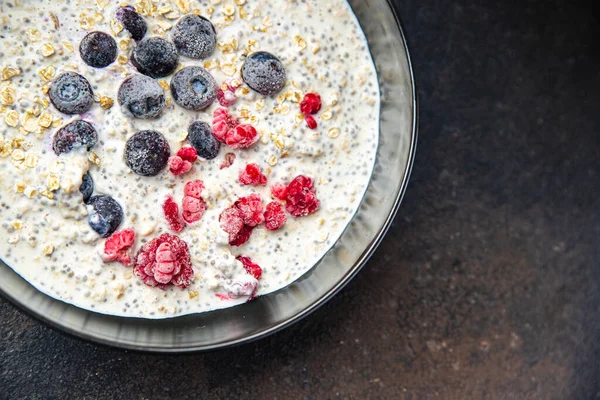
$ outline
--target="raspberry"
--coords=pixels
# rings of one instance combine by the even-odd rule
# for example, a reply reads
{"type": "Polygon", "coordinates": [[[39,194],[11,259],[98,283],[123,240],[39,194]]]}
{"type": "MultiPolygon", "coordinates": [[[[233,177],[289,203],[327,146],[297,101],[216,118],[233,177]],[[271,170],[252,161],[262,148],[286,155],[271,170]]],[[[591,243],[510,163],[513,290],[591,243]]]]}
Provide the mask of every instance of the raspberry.
{"type": "Polygon", "coordinates": [[[235,240],[242,229],[243,229],[244,225],[243,217],[241,211],[236,207],[229,207],[222,212],[219,217],[219,222],[220,226],[228,235],[230,243],[235,240]]]}
{"type": "Polygon", "coordinates": [[[321,98],[319,94],[311,93],[307,93],[304,98],[300,104],[300,109],[302,114],[307,115],[312,114],[316,114],[321,108],[322,103],[321,102],[321,98]]]}
{"type": "Polygon", "coordinates": [[[200,220],[206,209],[206,205],[205,201],[201,198],[197,198],[190,196],[186,196],[183,198],[182,205],[183,210],[182,215],[185,222],[189,224],[200,220]]]}
{"type": "Polygon", "coordinates": [[[248,257],[246,257],[240,256],[236,258],[242,263],[247,273],[251,275],[256,279],[258,280],[261,278],[262,274],[262,268],[258,265],[252,262],[252,260],[248,257]]]}
{"type": "Polygon", "coordinates": [[[301,175],[299,175],[291,181],[287,188],[286,199],[286,210],[294,217],[306,216],[316,211],[320,207],[320,202],[316,197],[316,190],[313,185],[313,181],[311,178],[301,175]]]}
{"type": "Polygon", "coordinates": [[[261,173],[260,167],[256,164],[248,164],[244,170],[240,171],[238,178],[239,182],[243,185],[266,185],[267,177],[261,173]]]}
{"type": "Polygon", "coordinates": [[[230,240],[229,244],[233,246],[240,246],[246,243],[249,239],[253,230],[256,227],[247,225],[243,225],[242,229],[241,229],[236,237],[232,240],[230,240]]]}
{"type": "Polygon", "coordinates": [[[228,107],[235,103],[237,99],[235,93],[236,87],[228,83],[223,84],[217,91],[217,97],[219,104],[223,107],[228,107]]]}
{"type": "Polygon", "coordinates": [[[170,284],[183,288],[190,285],[194,272],[191,265],[189,249],[186,243],[176,236],[168,233],[163,233],[162,235],[143,245],[136,255],[134,268],[134,272],[146,285],[162,289],[166,289],[170,284]]]}
{"type": "Polygon", "coordinates": [[[247,148],[251,146],[259,140],[258,132],[252,125],[246,124],[241,124],[232,129],[227,132],[225,143],[231,147],[235,149],[242,148],[247,148]]]}
{"type": "Polygon", "coordinates": [[[104,262],[117,261],[127,266],[131,263],[131,260],[129,250],[133,244],[135,239],[135,232],[131,229],[126,229],[122,231],[113,233],[104,243],[104,250],[101,256],[104,262]]]}
{"type": "Polygon", "coordinates": [[[196,149],[194,147],[190,147],[186,146],[187,147],[183,147],[177,152],[177,156],[178,156],[183,160],[192,163],[196,161],[198,157],[196,149]]]}
{"type": "Polygon", "coordinates": [[[204,188],[204,186],[203,181],[199,180],[194,180],[186,183],[184,187],[184,195],[186,196],[190,196],[197,199],[201,198],[201,193],[204,188]]]}
{"type": "Polygon", "coordinates": [[[221,142],[225,143],[227,134],[230,130],[234,129],[239,123],[238,118],[231,114],[224,108],[217,108],[213,114],[213,133],[216,138],[221,142]]]}
{"type": "Polygon", "coordinates": [[[184,224],[179,214],[179,208],[177,204],[173,200],[171,197],[167,197],[163,205],[163,210],[167,223],[171,229],[175,232],[181,232],[184,226],[184,224]]]}
{"type": "Polygon", "coordinates": [[[191,170],[192,166],[191,162],[183,159],[179,155],[169,157],[168,161],[169,169],[171,173],[176,176],[181,175],[191,170]]]}
{"type": "Polygon", "coordinates": [[[238,199],[234,204],[240,211],[245,225],[252,227],[258,225],[264,221],[263,208],[262,202],[260,196],[256,194],[252,194],[248,196],[238,199]]]}
{"type": "Polygon", "coordinates": [[[317,123],[315,119],[311,116],[310,115],[306,115],[305,117],[305,121],[307,125],[310,129],[314,129],[317,127],[317,123]]]}
{"type": "Polygon", "coordinates": [[[230,167],[233,163],[236,157],[234,153],[227,153],[225,154],[225,158],[224,160],[220,166],[220,169],[222,169],[230,167]]]}
{"type": "Polygon", "coordinates": [[[214,295],[221,300],[230,300],[232,299],[229,295],[225,294],[217,293],[214,295]]]}
{"type": "Polygon", "coordinates": [[[275,183],[271,188],[271,192],[272,196],[276,198],[284,201],[287,195],[287,186],[281,183],[275,183]]]}
{"type": "Polygon", "coordinates": [[[276,230],[282,227],[285,223],[287,219],[285,212],[281,203],[275,201],[267,204],[265,212],[264,211],[265,226],[267,230],[276,230]]]}

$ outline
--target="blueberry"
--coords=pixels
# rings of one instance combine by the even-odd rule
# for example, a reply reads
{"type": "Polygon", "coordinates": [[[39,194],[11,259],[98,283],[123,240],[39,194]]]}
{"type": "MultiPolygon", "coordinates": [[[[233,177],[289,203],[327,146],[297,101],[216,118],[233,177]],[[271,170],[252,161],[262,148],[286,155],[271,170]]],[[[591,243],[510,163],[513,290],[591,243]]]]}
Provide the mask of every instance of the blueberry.
{"type": "Polygon", "coordinates": [[[57,133],[53,136],[52,143],[53,151],[58,155],[69,152],[74,149],[85,146],[87,150],[93,147],[97,142],[98,136],[94,127],[88,122],[81,120],[75,120],[59,129],[57,133]]]}
{"type": "Polygon", "coordinates": [[[170,147],[164,136],[160,132],[149,130],[136,132],[132,137],[127,140],[125,148],[124,158],[127,165],[132,171],[139,175],[146,176],[155,176],[166,166],[170,155],[170,147]]]}
{"type": "Polygon", "coordinates": [[[190,66],[182,69],[175,74],[171,80],[170,86],[174,101],[182,107],[193,110],[198,111],[206,108],[215,100],[217,92],[217,84],[214,78],[204,68],[196,66],[190,66]]]}
{"type": "Polygon", "coordinates": [[[80,193],[82,194],[83,200],[83,201],[87,205],[93,193],[94,189],[94,183],[92,178],[90,174],[89,173],[85,173],[82,177],[82,182],[79,188],[80,193]]]}
{"type": "Polygon", "coordinates": [[[243,80],[251,88],[257,92],[264,95],[272,95],[277,93],[285,86],[286,78],[286,72],[284,66],[278,58],[268,52],[260,51],[250,54],[245,60],[241,71],[243,80]]]}
{"type": "Polygon", "coordinates": [[[123,209],[115,199],[107,195],[97,195],[90,198],[88,204],[93,208],[92,212],[88,215],[88,222],[92,229],[98,233],[101,237],[108,237],[117,230],[123,219],[123,209]]]}
{"type": "Polygon", "coordinates": [[[121,85],[118,91],[118,101],[125,113],[133,115],[133,117],[145,119],[153,118],[159,115],[165,104],[164,92],[161,86],[153,79],[147,76],[141,75],[134,75],[127,78],[121,85]]]}
{"type": "Polygon", "coordinates": [[[80,43],[79,49],[80,55],[84,62],[90,66],[96,68],[102,68],[106,67],[115,61],[117,57],[117,46],[113,37],[103,32],[95,31],[87,34],[80,43]]]}
{"type": "Polygon", "coordinates": [[[171,74],[177,68],[179,61],[177,50],[174,44],[164,39],[156,37],[152,37],[139,42],[133,51],[131,60],[133,64],[138,70],[142,74],[155,78],[164,77],[171,74]]]}
{"type": "Polygon", "coordinates": [[[203,59],[209,57],[214,51],[216,44],[216,32],[214,27],[208,19],[194,14],[190,14],[181,18],[172,29],[172,39],[179,53],[184,56],[197,59],[203,59]]]}
{"type": "Polygon", "coordinates": [[[209,160],[214,158],[218,155],[220,148],[220,142],[216,138],[213,133],[210,125],[206,122],[196,121],[189,126],[188,131],[188,140],[196,150],[199,157],[209,160]]]}
{"type": "Polygon", "coordinates": [[[90,109],[93,103],[93,91],[91,86],[87,80],[82,76],[73,72],[68,72],[60,75],[53,81],[48,92],[51,101],[55,108],[62,113],[71,115],[84,113],[90,109]]]}
{"type": "Polygon", "coordinates": [[[147,25],[143,18],[136,12],[134,7],[130,6],[125,6],[117,9],[116,14],[117,19],[130,34],[133,39],[137,41],[141,40],[147,32],[147,25]]]}

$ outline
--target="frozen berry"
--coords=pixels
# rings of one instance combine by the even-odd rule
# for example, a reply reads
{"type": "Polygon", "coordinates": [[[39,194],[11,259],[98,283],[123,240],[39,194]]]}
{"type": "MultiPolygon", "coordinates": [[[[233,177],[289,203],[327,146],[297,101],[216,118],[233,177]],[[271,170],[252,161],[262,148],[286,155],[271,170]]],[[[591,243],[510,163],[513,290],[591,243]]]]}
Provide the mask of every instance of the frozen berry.
{"type": "Polygon", "coordinates": [[[285,86],[286,80],[286,71],[281,61],[273,55],[267,52],[259,51],[249,55],[244,62],[241,73],[244,81],[250,88],[263,95],[272,95],[278,93],[285,86]]]}
{"type": "Polygon", "coordinates": [[[241,262],[243,265],[246,272],[258,280],[261,278],[262,274],[262,269],[259,265],[255,263],[248,257],[247,257],[239,256],[241,257],[237,257],[237,260],[241,262]]]}
{"type": "Polygon", "coordinates": [[[52,103],[57,110],[65,114],[71,115],[76,114],[82,114],[89,110],[93,103],[93,89],[85,77],[73,72],[68,72],[62,74],[55,79],[50,86],[48,94],[52,103]]]}
{"type": "Polygon", "coordinates": [[[300,104],[300,109],[303,115],[316,114],[321,108],[321,98],[319,94],[311,93],[307,93],[300,104]]]}
{"type": "Polygon", "coordinates": [[[228,107],[232,105],[236,102],[237,98],[235,92],[236,88],[230,84],[226,83],[217,89],[217,99],[219,103],[222,107],[228,107]]]}
{"type": "Polygon", "coordinates": [[[240,246],[246,243],[250,238],[252,232],[255,227],[247,225],[243,225],[242,229],[240,230],[235,238],[229,242],[230,245],[235,246],[240,246]]]}
{"type": "Polygon", "coordinates": [[[179,57],[174,44],[164,39],[156,37],[147,38],[138,43],[134,49],[132,55],[131,60],[133,64],[138,70],[142,74],[155,78],[164,77],[171,74],[177,68],[179,61],[179,57]]]}
{"type": "Polygon", "coordinates": [[[202,180],[194,180],[186,183],[184,187],[184,195],[187,196],[193,197],[198,199],[201,198],[201,194],[203,189],[204,189],[204,184],[202,180]]]}
{"type": "Polygon", "coordinates": [[[182,216],[185,222],[189,224],[200,220],[206,209],[206,204],[204,200],[200,197],[184,196],[182,203],[182,210],[183,208],[182,216]]]}
{"type": "Polygon", "coordinates": [[[174,235],[167,233],[163,233],[162,235],[143,245],[138,252],[135,258],[134,270],[134,274],[142,280],[144,284],[153,287],[157,287],[164,290],[171,284],[181,288],[187,288],[191,283],[194,273],[191,263],[189,249],[186,242],[174,235]]]}
{"type": "Polygon", "coordinates": [[[293,217],[299,217],[308,215],[316,211],[320,207],[320,202],[316,197],[316,190],[314,187],[312,179],[303,175],[299,175],[291,181],[287,187],[286,200],[286,209],[293,217]]]}
{"type": "Polygon", "coordinates": [[[239,172],[238,178],[239,182],[243,185],[266,185],[267,180],[266,176],[262,174],[260,167],[256,164],[248,164],[244,169],[239,172]]]}
{"type": "Polygon", "coordinates": [[[276,198],[284,201],[287,195],[287,186],[281,183],[275,183],[271,188],[271,192],[272,196],[276,198]]]}
{"type": "Polygon", "coordinates": [[[138,41],[143,38],[147,31],[147,25],[143,18],[136,11],[134,7],[130,6],[125,6],[117,8],[116,15],[117,19],[129,33],[134,40],[138,41]]]}
{"type": "Polygon", "coordinates": [[[315,119],[310,115],[306,115],[305,117],[305,121],[309,129],[316,129],[317,125],[317,123],[315,119]]]}
{"type": "Polygon", "coordinates": [[[167,164],[170,153],[170,148],[168,143],[164,136],[159,132],[150,130],[138,132],[128,139],[126,143],[124,156],[125,162],[130,169],[138,175],[147,176],[156,176],[167,164]]]}
{"type": "Polygon", "coordinates": [[[256,129],[252,125],[246,124],[239,124],[235,128],[228,131],[225,141],[226,144],[235,149],[243,148],[247,148],[251,146],[259,140],[260,138],[256,129]]]}
{"type": "Polygon", "coordinates": [[[97,143],[98,135],[94,127],[89,123],[83,120],[75,120],[59,129],[52,139],[52,147],[55,153],[58,155],[72,151],[72,150],[80,147],[84,147],[89,150],[91,148],[97,143]]]}
{"type": "Polygon", "coordinates": [[[276,230],[282,227],[285,223],[287,219],[285,212],[281,203],[275,201],[270,203],[266,206],[264,215],[265,221],[265,226],[267,230],[276,230]]]}
{"type": "Polygon", "coordinates": [[[232,130],[239,125],[239,121],[236,116],[228,112],[228,110],[224,108],[218,108],[213,112],[213,116],[212,127],[214,136],[221,142],[225,143],[228,132],[232,130]]]}
{"type": "Polygon", "coordinates": [[[209,57],[213,52],[216,46],[216,32],[214,27],[208,19],[194,14],[188,14],[180,19],[172,29],[172,39],[179,53],[184,56],[197,59],[203,59],[209,57]]]}
{"type": "Polygon", "coordinates": [[[84,62],[88,65],[95,68],[105,68],[116,60],[118,51],[116,43],[113,37],[103,32],[95,31],[87,34],[80,43],[79,49],[80,55],[84,62]]]}
{"type": "Polygon", "coordinates": [[[173,200],[171,197],[167,197],[163,205],[163,211],[169,228],[175,232],[181,232],[184,226],[183,220],[181,218],[179,214],[179,208],[177,204],[173,200]]]}
{"type": "Polygon", "coordinates": [[[182,69],[175,74],[171,79],[170,86],[174,101],[179,105],[184,108],[197,111],[202,110],[209,106],[213,102],[216,97],[217,83],[209,72],[203,68],[198,66],[190,66],[182,69]]]}
{"type": "Polygon", "coordinates": [[[103,251],[101,255],[102,259],[106,262],[117,261],[127,266],[131,264],[131,257],[129,251],[135,240],[135,232],[131,229],[126,229],[121,231],[113,233],[105,242],[103,251]]]}
{"type": "Polygon", "coordinates": [[[175,156],[169,157],[168,162],[170,172],[174,175],[178,176],[190,171],[192,168],[192,163],[188,161],[181,158],[181,157],[177,155],[175,156]]]}
{"type": "Polygon", "coordinates": [[[153,79],[144,75],[134,75],[127,78],[121,85],[118,91],[118,101],[124,113],[129,114],[136,118],[147,119],[156,117],[159,115],[166,103],[162,87],[153,79]]]}
{"type": "Polygon", "coordinates": [[[80,193],[82,194],[83,200],[84,203],[87,204],[93,193],[94,189],[94,183],[92,178],[90,174],[89,173],[85,173],[82,177],[82,182],[79,188],[80,193]]]}
{"type": "Polygon", "coordinates": [[[250,196],[239,198],[233,205],[239,209],[245,225],[253,227],[258,225],[264,222],[263,205],[260,196],[257,194],[248,195],[250,196]]]}
{"type": "Polygon", "coordinates": [[[220,169],[222,169],[230,167],[233,163],[235,161],[236,157],[234,153],[226,153],[223,161],[220,166],[220,169]]]}
{"type": "Polygon", "coordinates": [[[92,210],[88,216],[88,222],[92,229],[98,233],[101,237],[107,237],[117,230],[123,219],[123,210],[117,201],[113,198],[107,195],[97,195],[90,198],[88,205],[92,207],[92,210]]]}
{"type": "Polygon", "coordinates": [[[219,217],[219,224],[222,230],[228,234],[228,238],[229,242],[235,241],[244,226],[244,222],[242,214],[240,210],[236,207],[232,206],[222,211],[219,217]]]}
{"type": "Polygon", "coordinates": [[[184,146],[178,150],[177,155],[178,156],[184,160],[192,163],[196,161],[198,157],[197,152],[194,147],[184,146]]]}
{"type": "Polygon", "coordinates": [[[199,156],[207,160],[214,159],[219,153],[220,147],[220,143],[213,134],[212,130],[209,124],[205,122],[197,121],[188,126],[188,139],[191,144],[196,150],[199,156]]]}

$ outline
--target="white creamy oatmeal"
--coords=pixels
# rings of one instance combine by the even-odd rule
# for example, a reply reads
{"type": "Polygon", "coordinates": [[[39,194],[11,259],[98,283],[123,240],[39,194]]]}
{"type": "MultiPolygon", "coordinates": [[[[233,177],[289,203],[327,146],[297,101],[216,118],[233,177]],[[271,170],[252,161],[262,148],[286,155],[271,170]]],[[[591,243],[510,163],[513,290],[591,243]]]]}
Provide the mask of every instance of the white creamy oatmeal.
{"type": "Polygon", "coordinates": [[[65,302],[97,312],[134,317],[163,318],[233,306],[288,285],[310,269],[338,239],[356,211],[370,179],[378,143],[379,96],[376,72],[363,34],[348,4],[342,0],[188,0],[121,2],[110,0],[5,0],[0,3],[0,258],[39,290],[65,302]],[[149,27],[144,37],[160,37],[171,41],[174,24],[186,14],[200,15],[211,21],[216,31],[217,48],[204,59],[179,56],[179,67],[202,66],[213,76],[219,88],[227,81],[238,100],[224,108],[215,100],[206,110],[191,111],[176,104],[169,86],[173,74],[155,79],[164,90],[166,105],[157,118],[133,118],[117,101],[118,88],[127,77],[139,74],[130,59],[137,43],[115,17],[119,6],[133,5],[149,27]],[[132,229],[136,237],[129,254],[134,263],[140,247],[165,233],[177,236],[188,245],[193,273],[188,286],[183,288],[169,284],[162,288],[145,285],[132,266],[103,258],[106,240],[91,228],[87,217],[94,209],[84,204],[79,188],[86,171],[94,178],[94,195],[111,195],[123,209],[123,218],[116,232],[132,229]],[[169,143],[171,157],[187,143],[188,126],[196,120],[213,125],[213,113],[221,107],[239,118],[239,123],[254,126],[260,138],[252,147],[235,149],[222,142],[218,155],[212,160],[197,158],[189,172],[176,176],[167,167],[153,177],[134,174],[124,161],[125,142],[138,131],[151,130],[161,132],[169,143]],[[270,192],[274,184],[287,184],[299,175],[313,179],[319,209],[299,218],[289,214],[283,227],[270,231],[260,222],[244,245],[233,246],[218,217],[242,197],[259,194],[263,207],[278,200],[270,192]],[[249,88],[241,78],[241,68],[248,56],[257,51],[268,51],[284,63],[287,79],[281,92],[266,97],[249,88]],[[65,72],[76,72],[88,80],[94,92],[94,104],[82,115],[64,115],[51,103],[47,92],[55,79],[65,72]],[[163,204],[169,195],[181,210],[185,183],[200,179],[205,186],[200,195],[207,208],[199,220],[174,233],[164,217],[163,204]],[[94,68],[83,62],[78,50],[81,40],[92,31],[106,32],[117,41],[117,59],[105,68],[94,68]],[[54,135],[62,127],[79,118],[90,123],[97,132],[97,143],[88,150],[84,146],[58,155],[53,150],[54,135]],[[317,126],[311,130],[299,107],[307,92],[321,95],[322,107],[312,116],[317,126]],[[266,185],[241,185],[238,174],[250,163],[257,164],[267,178],[266,185]],[[257,281],[237,258],[248,257],[263,270],[257,281]],[[221,168],[232,153],[236,157],[229,167],[221,168]]]}

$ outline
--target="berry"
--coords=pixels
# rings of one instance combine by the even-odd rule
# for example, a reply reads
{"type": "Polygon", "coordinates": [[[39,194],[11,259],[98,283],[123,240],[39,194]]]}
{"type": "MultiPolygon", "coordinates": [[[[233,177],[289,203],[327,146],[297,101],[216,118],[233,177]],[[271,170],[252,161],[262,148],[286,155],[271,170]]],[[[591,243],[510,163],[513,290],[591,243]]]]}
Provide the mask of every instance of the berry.
{"type": "Polygon", "coordinates": [[[182,201],[182,207],[183,209],[182,216],[185,222],[189,224],[200,220],[206,209],[206,205],[205,201],[201,198],[197,198],[190,196],[185,196],[182,201]]]}
{"type": "Polygon", "coordinates": [[[236,157],[234,153],[226,153],[225,156],[224,161],[221,163],[220,168],[221,169],[227,168],[231,166],[235,160],[236,157]]]}
{"type": "Polygon", "coordinates": [[[305,121],[307,125],[310,129],[314,129],[317,127],[317,123],[315,119],[310,115],[306,115],[305,117],[305,121]]]}
{"type": "Polygon", "coordinates": [[[282,227],[285,223],[287,219],[285,212],[281,203],[275,201],[267,204],[264,215],[265,221],[265,226],[267,230],[276,230],[282,227]]]}
{"type": "Polygon", "coordinates": [[[234,128],[239,125],[239,121],[237,117],[231,114],[224,108],[217,108],[213,113],[213,133],[216,138],[221,142],[225,143],[228,132],[234,128]]]}
{"type": "Polygon", "coordinates": [[[138,132],[128,139],[126,143],[124,156],[127,166],[134,172],[139,175],[146,176],[156,176],[167,164],[170,153],[170,148],[168,143],[164,136],[159,132],[150,130],[138,132]]]}
{"type": "Polygon", "coordinates": [[[233,130],[228,131],[225,142],[226,144],[235,149],[242,148],[247,148],[251,146],[259,140],[258,132],[252,125],[246,124],[242,124],[237,126],[233,130]]]}
{"type": "Polygon", "coordinates": [[[82,194],[83,200],[84,203],[87,204],[93,193],[94,189],[94,183],[92,178],[90,174],[89,173],[85,173],[82,177],[82,182],[79,188],[80,193],[82,194]]]}
{"type": "Polygon", "coordinates": [[[52,139],[52,148],[56,155],[67,153],[79,147],[84,147],[88,150],[96,144],[98,139],[98,134],[94,127],[89,123],[83,120],[75,120],[59,129],[52,139]]]}
{"type": "Polygon", "coordinates": [[[190,66],[182,69],[175,74],[171,80],[170,86],[174,101],[179,105],[184,108],[197,111],[205,109],[212,104],[216,97],[217,83],[209,72],[203,68],[198,66],[190,66]]]}
{"type": "Polygon", "coordinates": [[[223,107],[228,107],[232,105],[236,102],[237,98],[235,94],[235,88],[227,84],[225,84],[218,88],[217,93],[217,97],[219,104],[223,107]],[[222,88],[225,87],[225,89],[222,88]]]}
{"type": "Polygon", "coordinates": [[[229,242],[230,245],[235,246],[240,246],[246,243],[249,239],[253,230],[255,227],[247,225],[243,225],[243,227],[235,238],[229,242]]]}
{"type": "Polygon", "coordinates": [[[223,210],[219,217],[219,225],[228,235],[230,243],[236,239],[244,226],[244,222],[243,217],[240,210],[237,207],[233,206],[223,210]]]}
{"type": "Polygon", "coordinates": [[[147,243],[142,246],[135,257],[134,274],[142,280],[144,284],[153,287],[157,287],[164,290],[170,285],[174,285],[183,289],[190,285],[193,277],[194,272],[191,263],[189,249],[187,243],[174,235],[167,233],[163,234],[147,243]]]}
{"type": "Polygon", "coordinates": [[[88,65],[95,68],[104,68],[111,64],[116,60],[118,51],[116,43],[113,37],[103,32],[96,31],[88,33],[81,41],[79,48],[80,55],[83,61],[88,65]]]}
{"type": "Polygon", "coordinates": [[[179,214],[179,206],[175,203],[171,197],[167,197],[163,205],[163,211],[169,228],[175,232],[181,232],[184,226],[184,224],[179,214]]]}
{"type": "Polygon", "coordinates": [[[313,181],[311,178],[301,175],[299,175],[291,181],[287,187],[286,200],[286,209],[293,217],[299,217],[308,215],[316,211],[320,207],[320,202],[316,197],[316,190],[313,185],[313,181]]]}
{"type": "Polygon", "coordinates": [[[129,33],[134,40],[138,41],[143,38],[147,31],[147,25],[143,18],[136,12],[134,7],[130,6],[126,6],[124,7],[119,7],[116,12],[116,17],[117,19],[129,33]]]}
{"type": "Polygon", "coordinates": [[[133,64],[138,70],[142,74],[155,78],[164,77],[171,74],[177,67],[179,63],[179,57],[174,44],[164,39],[156,37],[147,38],[138,43],[134,49],[132,55],[131,60],[133,64]]]}
{"type": "Polygon", "coordinates": [[[222,285],[223,289],[227,291],[227,295],[220,294],[218,297],[222,299],[228,298],[229,299],[235,299],[240,297],[244,297],[249,296],[248,300],[252,299],[254,296],[258,286],[258,281],[253,277],[248,274],[239,278],[239,280],[231,281],[226,282],[222,285]]]}
{"type": "Polygon", "coordinates": [[[266,176],[262,174],[260,167],[256,164],[247,164],[244,170],[240,171],[238,178],[239,182],[243,185],[266,185],[267,180],[266,176]]]}
{"type": "Polygon", "coordinates": [[[158,116],[166,104],[163,88],[153,79],[144,75],[134,75],[127,78],[121,85],[118,91],[118,101],[125,113],[130,113],[133,117],[144,119],[154,118],[158,116]]]}
{"type": "Polygon", "coordinates": [[[198,156],[197,157],[197,152],[193,147],[185,146],[178,150],[177,155],[178,156],[184,160],[194,163],[197,160],[198,156]]]}
{"type": "Polygon", "coordinates": [[[242,263],[246,272],[258,280],[261,278],[262,274],[262,269],[259,265],[255,264],[249,257],[247,257],[240,256],[236,259],[242,263]]]}
{"type": "Polygon", "coordinates": [[[181,175],[190,171],[192,167],[192,163],[186,160],[183,160],[180,156],[176,155],[176,156],[169,157],[168,162],[170,172],[174,175],[177,176],[181,175]]]}
{"type": "Polygon", "coordinates": [[[209,57],[213,52],[216,46],[216,32],[214,27],[208,19],[194,14],[190,14],[181,18],[172,29],[172,39],[179,53],[184,56],[197,59],[203,59],[209,57]]]}
{"type": "Polygon", "coordinates": [[[287,195],[287,186],[281,183],[275,183],[271,188],[271,192],[272,196],[276,198],[284,201],[287,195]]]}
{"type": "Polygon", "coordinates": [[[213,134],[212,130],[209,124],[205,122],[197,121],[188,126],[188,139],[191,144],[196,150],[197,154],[201,157],[207,160],[214,159],[219,153],[220,147],[220,143],[213,134]]]}
{"type": "Polygon", "coordinates": [[[251,194],[250,196],[239,198],[233,205],[239,209],[245,225],[252,227],[254,227],[264,222],[263,207],[261,199],[258,194],[251,194]]]}
{"type": "Polygon", "coordinates": [[[57,110],[65,114],[71,115],[76,114],[82,114],[89,110],[93,103],[93,91],[91,86],[87,80],[82,76],[73,72],[68,72],[60,75],[51,84],[48,94],[52,103],[57,110]]]}
{"type": "Polygon", "coordinates": [[[199,199],[201,198],[201,193],[204,188],[204,183],[200,180],[194,180],[186,183],[184,187],[184,195],[199,199]]]}
{"type": "Polygon", "coordinates": [[[117,201],[113,198],[107,195],[97,195],[90,198],[88,205],[92,207],[92,211],[88,216],[88,222],[92,229],[98,233],[101,237],[107,237],[117,230],[123,219],[123,210],[117,201]]]}
{"type": "Polygon", "coordinates": [[[244,81],[250,88],[263,95],[272,95],[278,93],[285,86],[286,80],[286,72],[284,66],[278,58],[268,52],[260,51],[249,55],[244,62],[241,73],[244,81]]]}
{"type": "Polygon", "coordinates": [[[300,104],[300,109],[303,115],[316,114],[321,108],[321,98],[319,94],[311,93],[307,93],[304,98],[300,104]]]}
{"type": "Polygon", "coordinates": [[[105,241],[103,253],[101,255],[104,262],[117,261],[127,266],[131,263],[131,259],[129,251],[135,240],[135,232],[131,229],[126,229],[119,232],[115,232],[105,241]]]}

